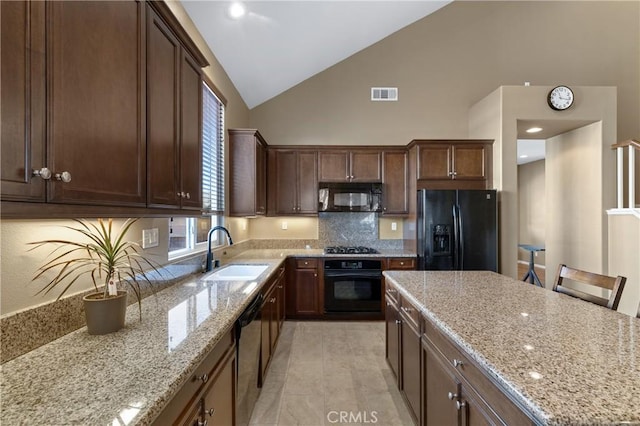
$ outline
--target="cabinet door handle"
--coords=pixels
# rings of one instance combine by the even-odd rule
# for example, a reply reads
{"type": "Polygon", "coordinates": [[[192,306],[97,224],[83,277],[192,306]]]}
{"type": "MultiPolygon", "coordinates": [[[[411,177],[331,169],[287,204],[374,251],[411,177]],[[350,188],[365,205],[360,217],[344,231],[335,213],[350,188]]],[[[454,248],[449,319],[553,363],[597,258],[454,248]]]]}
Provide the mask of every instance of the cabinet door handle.
{"type": "Polygon", "coordinates": [[[448,399],[452,400],[456,398],[458,398],[459,395],[457,393],[449,392],[448,393],[448,399]]]}
{"type": "Polygon", "coordinates": [[[457,359],[453,359],[453,366],[456,368],[462,366],[464,364],[463,361],[457,359]]]}
{"type": "Polygon", "coordinates": [[[61,181],[64,183],[68,183],[70,182],[72,178],[71,174],[67,171],[62,171],[64,172],[56,173],[54,176],[56,180],[61,181]]]}
{"type": "Polygon", "coordinates": [[[314,273],[314,277],[317,277],[318,276],[317,273],[314,273]]]}
{"type": "Polygon", "coordinates": [[[395,320],[395,323],[398,325],[402,324],[402,321],[400,320],[395,320]]]}
{"type": "Polygon", "coordinates": [[[197,377],[194,379],[198,380],[203,381],[201,382],[206,383],[208,381],[209,377],[207,373],[203,374],[199,376],[195,376],[197,377]]]}
{"type": "Polygon", "coordinates": [[[210,409],[206,411],[206,415],[207,413],[211,418],[214,415],[215,411],[215,409],[214,408],[210,408],[210,409]]]}
{"type": "Polygon", "coordinates": [[[188,191],[186,194],[186,198],[189,199],[190,199],[190,194],[188,191]]]}
{"type": "Polygon", "coordinates": [[[456,406],[457,410],[460,410],[466,406],[466,403],[467,402],[458,400],[457,402],[456,400],[456,406]]]}
{"type": "Polygon", "coordinates": [[[51,171],[48,168],[44,167],[39,170],[32,169],[32,176],[35,177],[39,177],[43,179],[44,180],[49,180],[52,175],[51,171]]]}
{"type": "Polygon", "coordinates": [[[204,419],[206,420],[203,421],[199,419],[198,419],[194,425],[197,426],[207,426],[208,424],[208,420],[204,419]]]}
{"type": "Polygon", "coordinates": [[[276,287],[279,289],[282,289],[283,287],[284,286],[280,285],[276,287]]]}

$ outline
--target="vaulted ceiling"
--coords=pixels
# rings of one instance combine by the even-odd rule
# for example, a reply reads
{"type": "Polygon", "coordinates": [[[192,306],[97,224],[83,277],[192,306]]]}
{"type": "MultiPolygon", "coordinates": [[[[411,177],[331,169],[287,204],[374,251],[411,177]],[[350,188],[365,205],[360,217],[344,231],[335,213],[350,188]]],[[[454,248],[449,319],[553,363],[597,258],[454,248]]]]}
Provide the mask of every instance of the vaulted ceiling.
{"type": "Polygon", "coordinates": [[[249,108],[253,108],[327,68],[414,22],[436,11],[450,2],[430,0],[396,1],[363,1],[335,0],[313,1],[300,0],[276,1],[243,1],[246,11],[243,17],[234,20],[229,13],[230,1],[182,0],[183,6],[236,87],[249,108]]]}

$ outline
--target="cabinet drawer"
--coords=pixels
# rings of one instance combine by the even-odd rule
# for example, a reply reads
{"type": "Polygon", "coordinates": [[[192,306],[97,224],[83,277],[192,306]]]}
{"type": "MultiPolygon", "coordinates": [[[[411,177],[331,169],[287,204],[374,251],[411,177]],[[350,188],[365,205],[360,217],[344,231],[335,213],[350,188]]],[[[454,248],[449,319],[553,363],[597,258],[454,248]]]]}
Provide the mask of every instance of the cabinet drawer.
{"type": "Polygon", "coordinates": [[[318,266],[318,259],[314,258],[297,258],[296,261],[296,268],[299,269],[316,269],[318,266]]]}
{"type": "Polygon", "coordinates": [[[400,295],[400,311],[404,319],[407,320],[416,331],[420,332],[420,323],[421,315],[419,310],[408,300],[404,297],[400,295]]]}
{"type": "Polygon", "coordinates": [[[446,337],[428,320],[423,322],[425,336],[444,357],[449,365],[453,367],[453,370],[468,382],[474,390],[485,403],[488,404],[498,417],[506,424],[532,424],[531,419],[517,406],[510,400],[508,396],[481,371],[479,367],[466,356],[462,352],[453,342],[446,337]]]}
{"type": "Polygon", "coordinates": [[[404,269],[411,270],[415,269],[416,263],[416,258],[388,258],[387,269],[390,270],[400,270],[404,269]]]}

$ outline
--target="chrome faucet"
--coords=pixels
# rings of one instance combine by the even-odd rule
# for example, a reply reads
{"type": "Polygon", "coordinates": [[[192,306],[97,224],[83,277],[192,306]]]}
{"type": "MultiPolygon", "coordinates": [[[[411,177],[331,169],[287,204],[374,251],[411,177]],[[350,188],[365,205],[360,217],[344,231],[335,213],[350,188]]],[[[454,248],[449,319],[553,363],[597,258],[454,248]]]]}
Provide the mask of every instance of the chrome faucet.
{"type": "Polygon", "coordinates": [[[209,230],[207,239],[208,243],[205,272],[211,271],[213,266],[213,256],[211,252],[211,246],[212,236],[215,231],[220,230],[226,232],[227,240],[229,245],[233,245],[233,241],[229,232],[225,227],[221,226],[215,226],[209,230]]]}

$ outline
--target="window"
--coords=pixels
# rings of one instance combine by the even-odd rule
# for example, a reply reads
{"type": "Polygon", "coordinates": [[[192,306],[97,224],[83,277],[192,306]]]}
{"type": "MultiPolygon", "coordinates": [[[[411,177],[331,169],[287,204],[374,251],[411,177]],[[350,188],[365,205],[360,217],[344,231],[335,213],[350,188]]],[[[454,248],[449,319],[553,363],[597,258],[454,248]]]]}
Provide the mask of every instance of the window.
{"type": "MultiPolygon", "coordinates": [[[[169,257],[173,258],[196,251],[206,250],[208,232],[213,226],[223,225],[224,203],[224,104],[207,84],[203,82],[203,103],[202,136],[203,148],[202,183],[203,213],[208,216],[196,218],[171,218],[169,224],[169,257]]],[[[221,245],[223,240],[220,232],[213,235],[212,246],[221,245]]]]}
{"type": "Polygon", "coordinates": [[[203,175],[203,209],[207,213],[224,215],[224,105],[207,85],[203,83],[203,175]]]}

